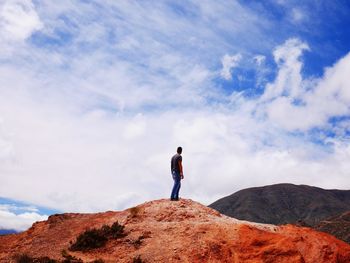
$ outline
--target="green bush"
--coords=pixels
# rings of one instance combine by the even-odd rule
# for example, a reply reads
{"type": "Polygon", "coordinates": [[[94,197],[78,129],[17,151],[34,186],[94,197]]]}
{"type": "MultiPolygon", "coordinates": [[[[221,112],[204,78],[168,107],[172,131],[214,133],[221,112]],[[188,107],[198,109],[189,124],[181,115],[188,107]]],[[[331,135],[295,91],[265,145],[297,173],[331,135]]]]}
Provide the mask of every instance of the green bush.
{"type": "Polygon", "coordinates": [[[116,222],[111,225],[113,226],[104,225],[99,229],[95,229],[87,230],[79,235],[76,240],[76,242],[71,245],[70,250],[73,251],[86,251],[91,249],[103,247],[109,239],[114,239],[119,238],[125,236],[124,231],[124,226],[119,224],[120,223],[116,222]]]}
{"type": "Polygon", "coordinates": [[[114,222],[110,228],[109,233],[109,235],[113,238],[117,238],[125,236],[124,231],[124,226],[119,224],[120,223],[116,222],[115,223],[114,222]]]}
{"type": "Polygon", "coordinates": [[[97,229],[90,229],[92,230],[87,230],[78,236],[76,242],[71,245],[70,250],[73,251],[84,251],[92,249],[101,247],[105,245],[108,239],[104,235],[102,231],[97,229]]]}
{"type": "Polygon", "coordinates": [[[33,262],[32,258],[25,254],[20,254],[22,255],[16,255],[15,257],[16,263],[29,263],[33,262]]]}

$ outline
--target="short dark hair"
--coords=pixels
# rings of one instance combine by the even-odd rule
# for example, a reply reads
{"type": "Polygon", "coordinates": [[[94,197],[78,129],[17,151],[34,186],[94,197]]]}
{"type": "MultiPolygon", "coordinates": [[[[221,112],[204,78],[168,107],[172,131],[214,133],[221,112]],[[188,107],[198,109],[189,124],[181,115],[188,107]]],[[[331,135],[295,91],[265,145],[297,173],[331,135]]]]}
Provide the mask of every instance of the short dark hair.
{"type": "Polygon", "coordinates": [[[177,149],[177,153],[180,154],[182,153],[182,147],[178,147],[177,149]]]}

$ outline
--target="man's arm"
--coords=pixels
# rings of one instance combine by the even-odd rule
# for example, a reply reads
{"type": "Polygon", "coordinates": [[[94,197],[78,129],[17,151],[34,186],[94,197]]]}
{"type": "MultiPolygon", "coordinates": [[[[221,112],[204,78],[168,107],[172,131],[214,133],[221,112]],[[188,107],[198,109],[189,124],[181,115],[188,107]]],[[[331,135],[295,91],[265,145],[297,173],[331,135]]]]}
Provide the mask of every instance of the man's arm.
{"type": "Polygon", "coordinates": [[[179,166],[181,179],[184,179],[183,170],[182,164],[182,160],[179,160],[178,162],[179,166]]]}

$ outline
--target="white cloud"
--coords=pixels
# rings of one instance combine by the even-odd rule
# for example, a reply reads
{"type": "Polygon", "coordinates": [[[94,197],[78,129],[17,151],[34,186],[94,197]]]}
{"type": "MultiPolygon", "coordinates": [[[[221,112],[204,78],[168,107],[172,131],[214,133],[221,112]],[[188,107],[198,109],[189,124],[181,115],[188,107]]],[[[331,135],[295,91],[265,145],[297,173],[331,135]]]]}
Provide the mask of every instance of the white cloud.
{"type": "MultiPolygon", "coordinates": [[[[299,108],[291,104],[292,97],[284,96],[284,92],[274,93],[272,101],[248,100],[241,96],[232,98],[232,103],[239,103],[233,111],[223,106],[200,107],[196,109],[175,107],[162,112],[136,114],[102,110],[91,110],[81,113],[55,93],[44,97],[27,93],[28,83],[34,86],[41,85],[39,80],[30,74],[16,71],[4,71],[2,80],[4,84],[12,82],[13,90],[1,90],[0,107],[3,118],[2,128],[12,135],[6,139],[13,147],[13,162],[0,166],[1,191],[5,196],[67,211],[97,211],[109,209],[120,209],[154,198],[167,197],[172,184],[169,172],[169,158],[179,144],[184,147],[185,179],[182,190],[183,196],[208,203],[224,195],[245,187],[282,182],[300,183],[339,188],[348,187],[346,174],[349,167],[341,162],[350,157],[347,144],[339,144],[333,154],[329,154],[316,145],[301,138],[288,135],[288,131],[297,128],[307,129],[316,125],[324,125],[327,120],[318,116],[319,112],[328,116],[338,112],[331,107],[299,108]],[[256,109],[267,110],[268,118],[263,120],[250,114],[256,109]],[[334,176],[329,178],[328,173],[332,168],[334,176]]],[[[316,94],[313,99],[327,98],[335,92],[340,95],[342,100],[347,99],[345,84],[349,61],[348,56],[339,61],[334,67],[328,69],[325,78],[311,83],[312,87],[298,93],[300,98],[312,105],[311,95],[316,94]]],[[[281,71],[300,73],[299,59],[301,42],[294,40],[296,51],[291,46],[290,41],[276,49],[275,55],[281,71]]],[[[289,78],[288,74],[278,74],[275,82],[287,83],[281,77],[289,78]]],[[[283,86],[282,90],[290,94],[289,87],[283,86]]],[[[297,80],[302,86],[303,80],[297,80]]]]}
{"type": "Polygon", "coordinates": [[[287,40],[283,45],[276,47],[273,53],[275,61],[279,68],[278,74],[274,82],[267,85],[266,90],[262,98],[263,100],[267,100],[281,96],[281,95],[290,96],[293,98],[297,98],[300,94],[302,88],[303,88],[301,84],[302,80],[301,72],[302,64],[300,57],[303,51],[309,49],[308,45],[295,38],[287,40]]]}
{"type": "Polygon", "coordinates": [[[0,5],[0,32],[2,36],[11,40],[24,40],[30,36],[34,31],[39,30],[44,26],[35,10],[34,6],[31,0],[4,0],[0,5]]]}
{"type": "Polygon", "coordinates": [[[263,55],[257,55],[253,57],[254,62],[259,66],[263,65],[264,61],[265,63],[266,57],[263,55]]]}
{"type": "Polygon", "coordinates": [[[13,159],[14,155],[14,148],[10,138],[11,138],[10,134],[7,134],[4,130],[2,126],[3,121],[4,120],[0,119],[0,164],[7,162],[9,162],[13,159]]]}
{"type": "Polygon", "coordinates": [[[142,115],[140,114],[137,115],[137,116],[130,120],[130,122],[126,124],[126,126],[124,129],[123,136],[127,139],[131,139],[135,138],[140,137],[144,134],[146,127],[145,121],[142,119],[142,115]]]}
{"type": "Polygon", "coordinates": [[[295,23],[299,23],[305,20],[306,16],[303,11],[299,8],[292,8],[291,13],[291,20],[295,23]]]}
{"type": "Polygon", "coordinates": [[[21,206],[13,204],[0,204],[0,210],[12,212],[14,212],[18,214],[18,211],[33,212],[39,212],[39,211],[35,206],[29,205],[30,206],[23,205],[21,206]]]}
{"type": "Polygon", "coordinates": [[[297,130],[306,131],[315,127],[323,127],[327,125],[330,117],[349,115],[350,111],[349,107],[350,99],[348,85],[346,78],[350,73],[350,54],[348,54],[337,62],[333,67],[329,68],[325,71],[324,77],[316,80],[312,79],[304,79],[301,73],[302,63],[300,59],[303,50],[307,50],[309,46],[297,39],[289,39],[285,44],[275,48],[274,55],[276,62],[279,66],[279,70],[276,78],[273,83],[268,84],[261,100],[266,102],[266,112],[270,120],[281,127],[290,131],[297,130]]]}
{"type": "Polygon", "coordinates": [[[263,122],[252,118],[247,101],[243,101],[241,106],[234,111],[214,108],[191,110],[175,109],[161,113],[138,115],[132,117],[122,114],[101,113],[77,115],[62,109],[56,112],[55,104],[43,105],[27,102],[14,107],[13,99],[17,100],[24,95],[19,93],[11,99],[1,100],[1,111],[7,115],[4,127],[14,132],[12,139],[16,146],[16,162],[10,165],[0,167],[1,184],[0,191],[7,196],[66,211],[98,211],[112,209],[122,209],[150,199],[168,197],[172,182],[169,173],[169,159],[178,145],[184,146],[184,166],[186,179],[181,190],[182,196],[207,203],[233,191],[246,187],[282,182],[301,183],[329,187],[343,188],[349,186],[346,174],[350,167],[342,163],[344,159],[349,158],[349,150],[345,143],[339,146],[334,154],[329,155],[308,141],[289,135],[268,120],[263,122]],[[7,114],[5,110],[9,104],[12,111],[7,114]],[[332,178],[328,177],[329,169],[333,169],[332,178]]]}
{"type": "Polygon", "coordinates": [[[227,80],[231,80],[232,78],[232,70],[236,67],[238,66],[238,62],[240,61],[242,57],[240,54],[236,54],[231,56],[227,54],[225,54],[221,60],[222,64],[222,69],[220,73],[223,78],[227,80]]]}
{"type": "Polygon", "coordinates": [[[0,229],[12,229],[18,231],[23,231],[29,228],[34,222],[46,220],[49,217],[46,215],[41,215],[37,213],[35,208],[31,207],[17,207],[13,205],[0,205],[0,229]],[[16,214],[13,210],[15,211],[20,209],[21,210],[27,210],[27,212],[24,212],[16,214]]]}

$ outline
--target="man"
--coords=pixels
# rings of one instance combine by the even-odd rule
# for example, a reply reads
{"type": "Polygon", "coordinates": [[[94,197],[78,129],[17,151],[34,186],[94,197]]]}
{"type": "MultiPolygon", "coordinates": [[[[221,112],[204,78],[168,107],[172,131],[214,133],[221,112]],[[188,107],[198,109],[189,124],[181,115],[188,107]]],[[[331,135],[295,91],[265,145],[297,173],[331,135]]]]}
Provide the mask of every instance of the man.
{"type": "Polygon", "coordinates": [[[181,179],[184,179],[182,163],[182,157],[181,155],[182,151],[182,147],[178,147],[177,150],[177,154],[174,155],[171,159],[171,171],[174,182],[174,185],[171,194],[171,201],[178,201],[179,199],[179,192],[181,185],[181,179]]]}

